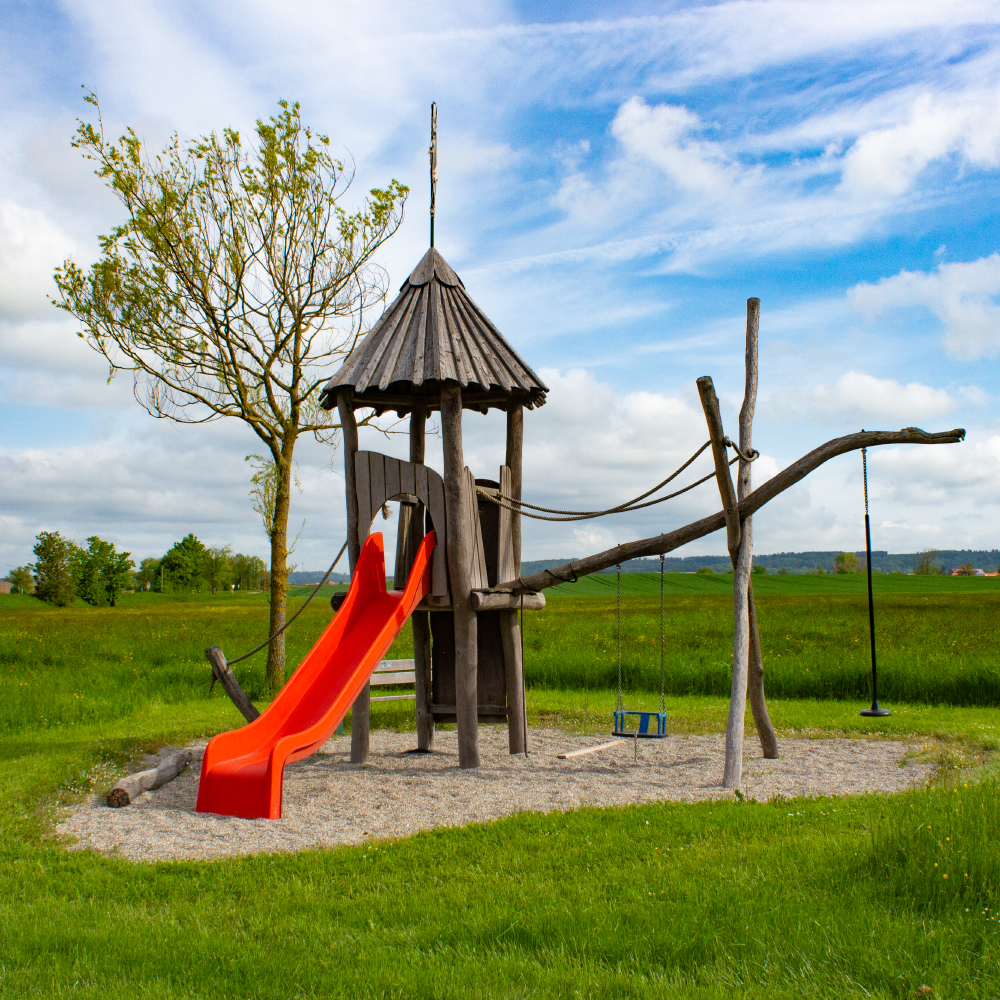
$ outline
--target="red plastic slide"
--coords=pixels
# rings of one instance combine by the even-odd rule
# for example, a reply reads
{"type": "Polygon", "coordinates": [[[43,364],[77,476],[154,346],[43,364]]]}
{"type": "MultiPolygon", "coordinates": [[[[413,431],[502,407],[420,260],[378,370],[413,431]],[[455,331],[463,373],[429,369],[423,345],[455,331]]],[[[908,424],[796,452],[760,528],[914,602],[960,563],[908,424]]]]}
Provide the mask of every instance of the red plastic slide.
{"type": "Polygon", "coordinates": [[[380,532],[370,535],[363,546],[348,594],[338,613],[281,691],[259,718],[240,729],[217,735],[207,746],[203,760],[196,811],[251,818],[279,819],[282,814],[282,784],[284,765],[307,757],[323,745],[343,718],[410,615],[431,587],[430,562],[436,535],[430,531],[419,548],[405,590],[386,592],[383,540],[380,532]]]}

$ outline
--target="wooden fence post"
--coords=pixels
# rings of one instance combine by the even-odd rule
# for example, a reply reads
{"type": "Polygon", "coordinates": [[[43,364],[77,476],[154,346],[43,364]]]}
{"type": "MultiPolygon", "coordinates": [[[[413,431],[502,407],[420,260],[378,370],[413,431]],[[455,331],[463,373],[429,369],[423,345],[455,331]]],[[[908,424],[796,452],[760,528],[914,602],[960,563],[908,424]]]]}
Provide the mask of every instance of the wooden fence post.
{"type": "Polygon", "coordinates": [[[461,388],[456,384],[445,384],[441,394],[441,418],[444,458],[444,483],[446,504],[448,563],[454,624],[456,713],[459,749],[459,767],[464,768],[478,767],[480,763],[478,740],[477,617],[471,606],[471,578],[470,569],[474,540],[468,528],[476,511],[467,512],[464,506],[474,498],[466,496],[464,459],[462,439],[462,407],[461,388]]]}

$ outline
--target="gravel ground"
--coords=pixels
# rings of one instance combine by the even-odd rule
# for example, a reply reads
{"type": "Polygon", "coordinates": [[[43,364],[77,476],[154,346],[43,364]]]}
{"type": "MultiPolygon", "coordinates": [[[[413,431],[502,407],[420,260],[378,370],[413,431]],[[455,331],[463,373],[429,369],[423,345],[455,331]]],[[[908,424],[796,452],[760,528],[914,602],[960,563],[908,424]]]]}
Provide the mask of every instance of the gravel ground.
{"type": "MultiPolygon", "coordinates": [[[[74,839],[70,849],[90,849],[139,861],[213,858],[360,843],[370,838],[402,837],[423,829],[489,821],[523,811],[546,811],[669,800],[693,802],[730,796],[720,785],[724,762],[724,736],[672,736],[662,740],[618,741],[615,747],[562,761],[555,754],[608,741],[606,737],[571,735],[556,730],[531,730],[529,759],[508,755],[506,728],[480,727],[482,766],[475,770],[459,770],[455,730],[437,732],[433,754],[407,754],[416,741],[413,733],[372,732],[369,764],[353,765],[349,763],[350,736],[331,739],[318,753],[285,769],[283,819],[275,821],[242,819],[194,812],[204,743],[191,745],[197,759],[182,775],[155,792],[146,792],[127,808],[110,809],[101,797],[84,803],[56,828],[58,834],[74,839]]],[[[780,760],[763,760],[756,739],[745,742],[743,794],[757,799],[899,791],[925,781],[933,765],[913,758],[913,747],[896,740],[782,739],[780,760]]],[[[160,751],[161,757],[177,750],[168,746],[160,751]]]]}

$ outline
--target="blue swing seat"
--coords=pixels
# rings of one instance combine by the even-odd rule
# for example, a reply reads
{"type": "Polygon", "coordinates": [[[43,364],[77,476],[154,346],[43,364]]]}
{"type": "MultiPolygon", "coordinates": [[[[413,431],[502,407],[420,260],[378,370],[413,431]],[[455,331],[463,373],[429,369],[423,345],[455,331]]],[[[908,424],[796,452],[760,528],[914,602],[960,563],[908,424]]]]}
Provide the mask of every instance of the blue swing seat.
{"type": "Polygon", "coordinates": [[[666,728],[667,712],[634,711],[618,709],[614,711],[614,728],[613,735],[618,736],[646,738],[663,738],[667,736],[666,728]],[[626,716],[639,716],[638,730],[630,731],[625,729],[626,716]],[[656,732],[650,731],[650,721],[656,718],[656,732]]]}

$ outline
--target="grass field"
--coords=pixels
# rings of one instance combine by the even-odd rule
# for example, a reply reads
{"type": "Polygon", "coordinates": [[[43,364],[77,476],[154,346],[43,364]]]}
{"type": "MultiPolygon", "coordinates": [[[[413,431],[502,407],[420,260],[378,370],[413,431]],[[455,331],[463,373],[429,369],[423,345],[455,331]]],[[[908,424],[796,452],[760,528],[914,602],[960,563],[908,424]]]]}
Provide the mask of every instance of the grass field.
{"type": "MultiPolygon", "coordinates": [[[[880,661],[914,695],[895,699],[889,719],[860,719],[861,698],[836,697],[848,669],[867,670],[864,592],[792,587],[844,587],[839,578],[756,578],[770,709],[779,733],[937,737],[943,768],[934,787],[890,797],[662,805],[516,817],[491,825],[421,834],[405,840],[285,856],[144,865],[66,850],[47,836],[59,807],[92,790],[105,790],[138,752],[238,725],[239,716],[218,690],[210,697],[204,647],[217,641],[233,656],[259,641],[266,628],[266,602],[252,595],[172,601],[135,596],[116,609],[49,609],[26,597],[0,600],[0,995],[108,997],[330,997],[656,996],[674,998],[911,997],[922,984],[936,997],[992,999],[1000,994],[1000,803],[994,765],[977,766],[996,749],[1000,712],[995,706],[997,589],[987,581],[936,581],[938,588],[879,593],[880,661]]],[[[596,732],[607,726],[614,698],[604,661],[614,630],[613,593],[582,594],[580,586],[552,595],[546,611],[525,616],[531,721],[596,732]]],[[[687,576],[668,595],[668,634],[675,677],[718,676],[728,651],[726,580],[687,576]]],[[[627,581],[626,665],[632,705],[653,707],[658,699],[658,578],[627,581]]],[[[729,684],[721,692],[674,690],[666,697],[672,732],[721,731],[729,684]]],[[[289,663],[296,663],[330,616],[318,599],[289,632],[289,663]]],[[[412,728],[408,709],[397,704],[378,706],[373,724],[412,728]]],[[[259,656],[239,676],[260,693],[263,666],[259,656]]],[[[393,654],[406,655],[409,639],[404,632],[393,654]]]]}

